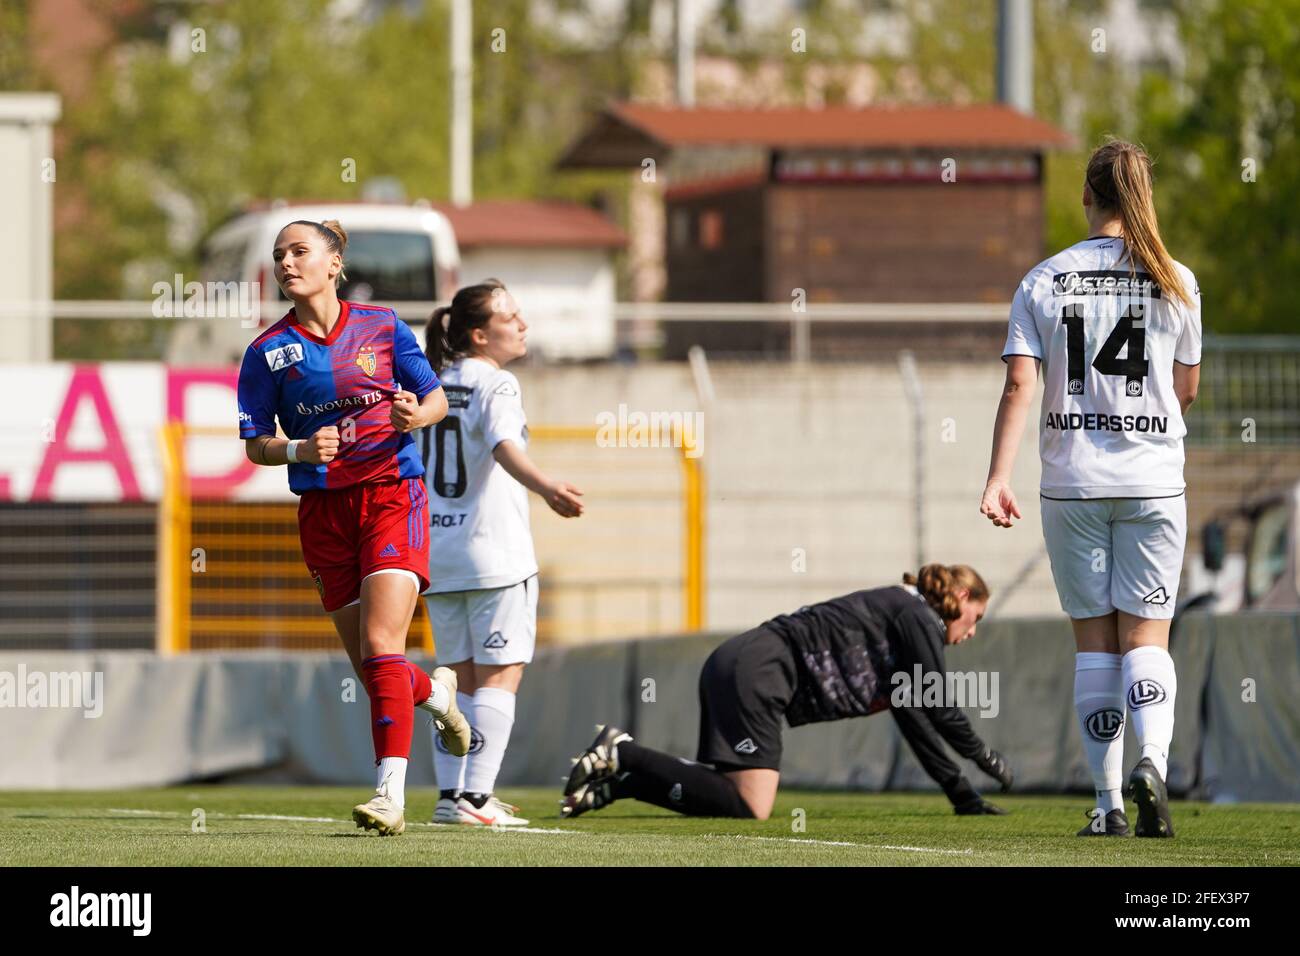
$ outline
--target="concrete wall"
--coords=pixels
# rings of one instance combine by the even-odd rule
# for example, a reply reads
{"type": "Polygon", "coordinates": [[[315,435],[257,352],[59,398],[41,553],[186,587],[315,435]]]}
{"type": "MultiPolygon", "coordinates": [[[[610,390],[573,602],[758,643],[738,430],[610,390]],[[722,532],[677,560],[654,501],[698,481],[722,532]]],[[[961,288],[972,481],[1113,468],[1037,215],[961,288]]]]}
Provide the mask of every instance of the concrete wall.
{"type": "MultiPolygon", "coordinates": [[[[601,412],[616,413],[621,402],[631,411],[703,411],[703,458],[707,479],[706,627],[736,631],[803,604],[859,588],[894,582],[923,561],[966,562],[980,570],[995,593],[994,617],[1060,614],[1042,543],[1038,503],[1037,414],[1031,416],[1013,477],[1025,519],[1010,530],[993,528],[977,509],[987,471],[994,419],[1004,374],[1002,362],[919,364],[924,410],[919,440],[896,360],[890,354],[878,362],[849,365],[713,363],[711,372],[716,398],[712,408],[702,410],[686,364],[520,369],[525,407],[533,423],[593,425],[601,412]],[[924,478],[918,490],[915,460],[919,449],[924,478]]],[[[620,525],[605,566],[629,562],[628,551],[645,551],[642,570],[665,578],[681,574],[680,541],[664,526],[662,509],[640,525],[599,492],[588,499],[589,514],[576,522],[563,522],[532,499],[539,558],[555,585],[563,585],[566,561],[603,552],[614,520],[620,525]]],[[[542,465],[575,482],[617,460],[630,472],[639,460],[651,468],[650,452],[638,459],[619,449],[553,450],[540,441],[533,446],[542,465]]],[[[547,601],[547,579],[543,574],[542,601],[547,601]]]]}
{"type": "MultiPolygon", "coordinates": [[[[370,786],[374,772],[366,698],[341,654],[198,654],[169,658],[131,652],[0,652],[0,789],[84,789],[160,785],[210,777],[370,786]],[[77,707],[14,707],[13,686],[29,686],[32,674],[74,671],[103,675],[96,717],[77,707]]],[[[1300,801],[1300,699],[1300,615],[1258,613],[1220,617],[1192,616],[1181,622],[1170,647],[1178,672],[1175,727],[1168,778],[1172,793],[1222,801],[1300,801]]],[[[704,659],[727,634],[714,634],[540,650],[521,687],[513,737],[502,768],[501,785],[555,785],[570,758],[589,743],[595,722],[611,722],[632,732],[641,744],[693,758],[698,734],[698,675],[704,659]]],[[[1005,621],[982,627],[980,636],[947,654],[948,670],[984,673],[994,707],[966,709],[977,734],[1010,759],[1020,791],[1090,791],[1090,781],[1073,707],[1073,648],[1066,622],[1056,619],[1005,621]]],[[[791,785],[873,790],[937,789],[921,770],[888,714],[809,726],[786,732],[782,779],[791,785]]],[[[427,720],[417,718],[409,780],[418,787],[434,784],[427,720]]],[[[994,790],[994,786],[969,763],[963,768],[977,789],[994,790]]],[[[1137,747],[1129,721],[1125,767],[1137,760],[1137,747]]]]}

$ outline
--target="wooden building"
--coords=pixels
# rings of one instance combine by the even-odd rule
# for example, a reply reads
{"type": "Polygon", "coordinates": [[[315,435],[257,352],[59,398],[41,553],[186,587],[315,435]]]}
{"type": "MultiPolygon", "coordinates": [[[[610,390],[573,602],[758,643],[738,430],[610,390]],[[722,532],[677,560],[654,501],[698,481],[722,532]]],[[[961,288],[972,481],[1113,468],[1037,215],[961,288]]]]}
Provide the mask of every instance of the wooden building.
{"type": "MultiPolygon", "coordinates": [[[[639,170],[651,158],[663,173],[665,300],[681,302],[789,302],[801,289],[811,308],[818,303],[991,303],[1007,301],[1025,272],[1044,257],[1043,153],[1070,145],[1070,137],[1051,125],[1002,105],[797,109],[690,109],[619,103],[605,109],[560,159],[560,168],[622,167],[639,170]]],[[[733,324],[724,329],[687,328],[688,339],[736,345],[785,332],[756,325],[747,333],[733,324]]],[[[670,353],[680,352],[682,330],[670,330],[670,353]]]]}

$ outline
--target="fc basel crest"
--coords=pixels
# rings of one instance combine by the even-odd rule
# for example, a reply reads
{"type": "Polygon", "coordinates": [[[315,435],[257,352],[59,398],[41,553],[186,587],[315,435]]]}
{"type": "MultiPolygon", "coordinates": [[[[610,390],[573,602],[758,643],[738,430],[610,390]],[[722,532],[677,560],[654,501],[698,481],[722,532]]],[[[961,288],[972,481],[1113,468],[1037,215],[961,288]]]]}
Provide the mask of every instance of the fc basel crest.
{"type": "Polygon", "coordinates": [[[360,349],[355,363],[369,376],[373,376],[377,368],[377,360],[372,347],[368,346],[364,346],[360,349]]]}

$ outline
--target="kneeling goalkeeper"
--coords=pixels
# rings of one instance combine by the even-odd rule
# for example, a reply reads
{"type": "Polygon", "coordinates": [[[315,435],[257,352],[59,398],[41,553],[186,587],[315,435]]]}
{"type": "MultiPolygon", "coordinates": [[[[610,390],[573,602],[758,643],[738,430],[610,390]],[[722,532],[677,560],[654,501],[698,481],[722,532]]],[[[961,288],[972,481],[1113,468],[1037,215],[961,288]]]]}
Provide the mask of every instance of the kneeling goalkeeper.
{"type": "Polygon", "coordinates": [[[970,566],[928,564],[915,575],[904,574],[903,584],[860,591],[777,617],[720,645],[707,659],[700,677],[701,721],[696,763],[637,745],[629,734],[610,726],[602,728],[593,744],[577,758],[567,782],[561,813],[568,818],[603,807],[617,799],[633,798],[689,815],[767,819],[778,789],[783,718],[791,726],[869,715],[888,708],[924,769],[942,788],[959,815],[1006,813],[983,799],[944,751],[942,740],[1009,790],[1014,777],[1005,759],[982,742],[961,710],[953,706],[919,706],[920,688],[912,688],[913,706],[892,705],[893,674],[944,674],[944,646],[972,638],[987,605],[988,587],[970,566]]]}

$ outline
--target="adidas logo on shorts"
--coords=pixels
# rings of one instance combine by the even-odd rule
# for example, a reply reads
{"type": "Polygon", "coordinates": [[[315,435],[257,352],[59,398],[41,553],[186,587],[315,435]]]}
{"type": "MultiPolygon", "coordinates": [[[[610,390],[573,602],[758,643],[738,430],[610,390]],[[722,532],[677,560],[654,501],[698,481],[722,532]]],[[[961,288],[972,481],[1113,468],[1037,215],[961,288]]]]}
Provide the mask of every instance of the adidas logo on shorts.
{"type": "Polygon", "coordinates": [[[735,745],[734,752],[745,754],[752,754],[757,752],[757,747],[751,738],[747,737],[735,745]]]}

